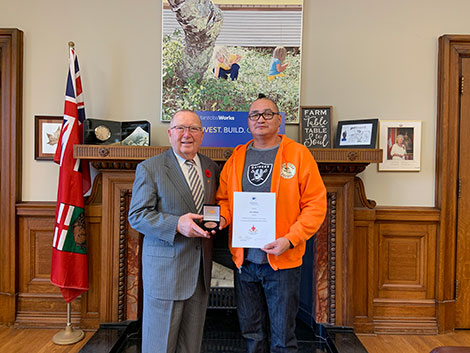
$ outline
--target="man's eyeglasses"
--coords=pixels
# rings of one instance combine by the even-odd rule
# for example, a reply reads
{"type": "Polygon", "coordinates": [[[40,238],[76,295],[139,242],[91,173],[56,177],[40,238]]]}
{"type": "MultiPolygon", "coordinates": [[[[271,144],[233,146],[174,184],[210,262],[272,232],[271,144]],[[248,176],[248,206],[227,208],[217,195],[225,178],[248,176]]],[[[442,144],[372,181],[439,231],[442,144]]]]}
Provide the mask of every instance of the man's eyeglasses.
{"type": "Polygon", "coordinates": [[[258,113],[258,112],[249,114],[248,117],[251,121],[258,121],[260,117],[262,117],[266,120],[272,120],[275,115],[279,115],[279,113],[277,112],[271,112],[267,111],[269,112],[258,113]]]}
{"type": "Polygon", "coordinates": [[[198,133],[202,131],[202,127],[196,126],[188,126],[179,125],[169,128],[172,129],[179,133],[183,133],[187,130],[191,133],[198,133]]]}

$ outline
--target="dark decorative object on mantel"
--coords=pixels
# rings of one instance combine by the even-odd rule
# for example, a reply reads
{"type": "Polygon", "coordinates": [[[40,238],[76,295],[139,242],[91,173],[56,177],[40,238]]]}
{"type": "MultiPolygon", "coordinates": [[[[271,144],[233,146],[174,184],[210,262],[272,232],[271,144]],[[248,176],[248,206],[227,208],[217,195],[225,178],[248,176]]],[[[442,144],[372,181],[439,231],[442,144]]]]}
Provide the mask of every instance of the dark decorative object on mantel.
{"type": "Polygon", "coordinates": [[[84,122],[84,144],[118,144],[121,140],[121,123],[116,121],[105,120],[97,119],[86,119],[84,122]]]}
{"type": "Polygon", "coordinates": [[[121,145],[138,146],[148,146],[150,143],[150,123],[147,121],[127,121],[121,123],[121,145]]]}
{"type": "Polygon", "coordinates": [[[150,146],[150,123],[147,121],[127,121],[123,122],[90,118],[85,120],[84,125],[84,144],[93,144],[108,145],[117,144],[137,146],[150,146]]]}

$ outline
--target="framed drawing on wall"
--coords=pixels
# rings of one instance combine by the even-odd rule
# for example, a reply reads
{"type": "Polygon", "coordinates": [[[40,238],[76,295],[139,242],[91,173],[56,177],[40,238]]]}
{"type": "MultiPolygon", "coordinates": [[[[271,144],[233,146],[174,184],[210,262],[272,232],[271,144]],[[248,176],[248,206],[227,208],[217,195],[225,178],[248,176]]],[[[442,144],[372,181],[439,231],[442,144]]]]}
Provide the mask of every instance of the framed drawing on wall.
{"type": "Polygon", "coordinates": [[[309,148],[331,148],[332,125],[331,121],[332,117],[331,118],[332,106],[310,106],[308,107],[301,107],[300,109],[299,132],[300,142],[309,148]]]}
{"type": "Polygon", "coordinates": [[[35,115],[35,160],[53,160],[57,146],[58,141],[63,120],[63,116],[41,116],[35,115]]]}
{"type": "Polygon", "coordinates": [[[378,171],[420,171],[421,153],[421,121],[404,121],[384,120],[380,122],[379,147],[383,152],[383,162],[378,164],[378,171]]]}
{"type": "Polygon", "coordinates": [[[378,121],[377,117],[372,119],[352,120],[338,122],[335,140],[335,148],[365,148],[374,149],[376,146],[378,121]]]}

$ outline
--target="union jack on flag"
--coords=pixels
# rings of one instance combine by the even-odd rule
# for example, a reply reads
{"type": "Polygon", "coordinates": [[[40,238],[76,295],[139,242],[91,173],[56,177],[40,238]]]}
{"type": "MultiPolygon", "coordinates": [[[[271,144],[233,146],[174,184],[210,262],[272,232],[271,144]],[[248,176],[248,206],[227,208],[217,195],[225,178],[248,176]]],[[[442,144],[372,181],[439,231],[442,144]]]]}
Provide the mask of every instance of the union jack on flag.
{"type": "Polygon", "coordinates": [[[90,188],[91,183],[88,162],[73,158],[73,145],[83,143],[83,125],[85,118],[85,112],[80,74],[77,56],[72,45],[69,50],[69,70],[66,88],[64,114],[62,126],[56,151],[54,161],[60,165],[56,213],[56,221],[53,240],[53,247],[51,273],[51,283],[59,287],[66,302],[70,302],[83,292],[88,290],[88,268],[86,250],[86,234],[84,210],[84,195],[90,188]]]}

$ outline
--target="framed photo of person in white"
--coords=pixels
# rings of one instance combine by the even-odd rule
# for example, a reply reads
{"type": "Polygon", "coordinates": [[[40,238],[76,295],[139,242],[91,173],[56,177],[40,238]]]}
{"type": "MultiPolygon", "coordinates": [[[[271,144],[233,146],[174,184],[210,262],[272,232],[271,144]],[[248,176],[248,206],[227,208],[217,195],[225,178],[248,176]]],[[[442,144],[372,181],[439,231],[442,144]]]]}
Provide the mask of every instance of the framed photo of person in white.
{"type": "Polygon", "coordinates": [[[380,122],[379,146],[382,150],[383,156],[383,162],[378,164],[378,171],[420,171],[421,153],[421,121],[403,121],[385,120],[380,122]]]}

